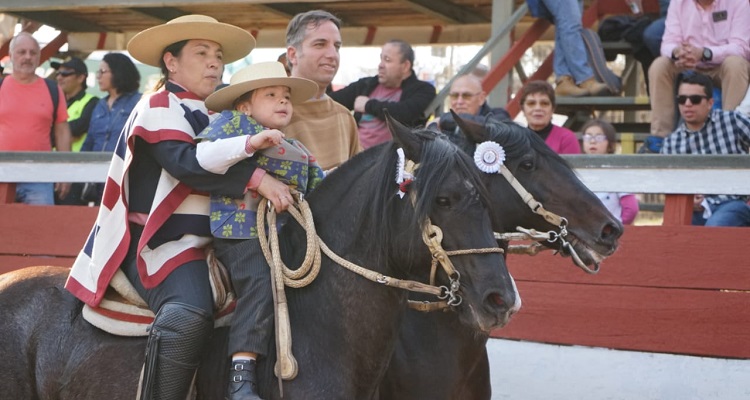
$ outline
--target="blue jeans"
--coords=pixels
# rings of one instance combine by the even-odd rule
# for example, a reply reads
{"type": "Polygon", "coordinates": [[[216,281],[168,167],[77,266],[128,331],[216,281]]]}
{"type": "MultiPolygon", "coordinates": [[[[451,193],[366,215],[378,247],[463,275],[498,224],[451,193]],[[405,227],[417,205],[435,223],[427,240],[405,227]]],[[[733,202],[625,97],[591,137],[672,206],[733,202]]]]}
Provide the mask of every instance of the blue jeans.
{"type": "Polygon", "coordinates": [[[541,0],[552,15],[555,26],[555,51],[553,63],[554,73],[558,79],[563,76],[571,76],[577,85],[593,77],[593,71],[587,62],[587,54],[583,40],[581,36],[582,24],[581,5],[578,0],[541,0]]]}
{"type": "Polygon", "coordinates": [[[39,183],[33,182],[31,183],[16,183],[16,202],[34,205],[54,205],[54,183],[39,183]]]}
{"type": "Polygon", "coordinates": [[[666,17],[668,8],[670,3],[670,0],[659,0],[659,5],[660,11],[659,15],[661,19],[662,18],[666,17]]]}
{"type": "Polygon", "coordinates": [[[692,222],[693,225],[717,226],[742,227],[750,227],[750,206],[742,200],[732,200],[720,204],[716,206],[711,205],[712,215],[707,220],[702,217],[702,211],[694,212],[692,222]]]}
{"type": "Polygon", "coordinates": [[[655,20],[648,25],[643,32],[642,38],[645,45],[654,57],[658,57],[660,54],[660,48],[665,29],[665,18],[660,18],[655,20]]]}

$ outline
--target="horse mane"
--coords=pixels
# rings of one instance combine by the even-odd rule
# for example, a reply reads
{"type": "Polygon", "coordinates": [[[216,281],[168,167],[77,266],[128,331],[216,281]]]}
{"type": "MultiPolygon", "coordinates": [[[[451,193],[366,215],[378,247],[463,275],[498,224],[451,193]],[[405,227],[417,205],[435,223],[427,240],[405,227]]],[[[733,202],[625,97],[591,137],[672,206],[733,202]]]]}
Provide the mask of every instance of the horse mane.
{"type": "MultiPolygon", "coordinates": [[[[529,129],[509,120],[498,121],[487,119],[484,126],[490,140],[502,145],[508,158],[517,158],[522,156],[527,153],[530,148],[539,154],[541,158],[550,161],[554,161],[572,169],[568,162],[550,148],[539,135],[529,129]]],[[[468,139],[463,133],[458,134],[450,134],[448,138],[469,154],[473,154],[477,144],[468,139]]]]}
{"type": "Polygon", "coordinates": [[[434,199],[447,176],[458,171],[475,189],[485,205],[490,204],[488,192],[473,161],[466,154],[440,134],[424,129],[412,131],[422,139],[421,161],[415,173],[415,178],[403,199],[396,195],[399,188],[396,181],[399,145],[390,141],[366,150],[349,160],[330,174],[311,194],[310,199],[329,193],[339,196],[348,196],[346,206],[356,222],[354,233],[348,240],[368,243],[368,248],[373,249],[371,254],[381,264],[393,259],[392,249],[401,249],[409,257],[416,251],[423,248],[421,237],[413,232],[420,231],[435,206],[434,199]],[[413,206],[407,202],[411,202],[409,191],[416,191],[416,201],[413,206]],[[340,182],[354,182],[364,180],[364,184],[345,185],[340,182]],[[363,193],[351,193],[358,190],[363,193]]]}

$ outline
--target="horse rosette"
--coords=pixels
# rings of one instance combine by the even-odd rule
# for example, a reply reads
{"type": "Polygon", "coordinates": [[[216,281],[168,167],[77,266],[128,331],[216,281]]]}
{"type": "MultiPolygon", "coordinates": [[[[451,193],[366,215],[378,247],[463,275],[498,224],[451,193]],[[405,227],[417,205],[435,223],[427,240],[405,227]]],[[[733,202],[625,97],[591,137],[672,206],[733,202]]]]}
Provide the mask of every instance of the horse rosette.
{"type": "Polygon", "coordinates": [[[498,173],[505,160],[505,152],[502,146],[495,142],[491,141],[485,141],[477,146],[474,155],[474,160],[477,167],[482,171],[486,173],[498,173]]]}
{"type": "Polygon", "coordinates": [[[399,186],[399,190],[398,190],[397,194],[402,200],[405,195],[409,185],[413,181],[414,177],[410,171],[407,171],[406,165],[406,161],[404,152],[402,148],[397,148],[397,156],[398,158],[397,163],[396,182],[399,186]]]}

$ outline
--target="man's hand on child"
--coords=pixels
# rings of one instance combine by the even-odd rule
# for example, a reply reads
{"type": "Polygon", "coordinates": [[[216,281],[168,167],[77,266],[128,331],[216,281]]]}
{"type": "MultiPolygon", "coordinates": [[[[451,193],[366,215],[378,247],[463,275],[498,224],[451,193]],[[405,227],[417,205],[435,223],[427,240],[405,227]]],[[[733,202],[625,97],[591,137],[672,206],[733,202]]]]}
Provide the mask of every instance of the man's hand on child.
{"type": "Polygon", "coordinates": [[[277,213],[279,213],[286,210],[294,201],[288,186],[266,173],[263,177],[257,189],[258,194],[271,201],[277,213]]]}

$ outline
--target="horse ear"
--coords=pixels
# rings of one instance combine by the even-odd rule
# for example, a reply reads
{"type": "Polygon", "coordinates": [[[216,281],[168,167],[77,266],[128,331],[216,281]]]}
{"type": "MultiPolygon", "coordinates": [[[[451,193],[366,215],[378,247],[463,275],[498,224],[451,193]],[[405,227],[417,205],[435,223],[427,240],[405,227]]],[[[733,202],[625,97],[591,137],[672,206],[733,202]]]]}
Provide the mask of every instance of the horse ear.
{"type": "Polygon", "coordinates": [[[404,153],[406,158],[413,161],[418,162],[421,154],[422,146],[422,140],[410,129],[391,117],[387,110],[384,110],[385,119],[388,127],[392,134],[394,142],[404,149],[404,153]]]}
{"type": "Polygon", "coordinates": [[[462,118],[452,110],[450,110],[453,117],[460,129],[463,133],[471,142],[476,143],[482,143],[489,140],[489,135],[484,125],[471,120],[462,118]]]}

